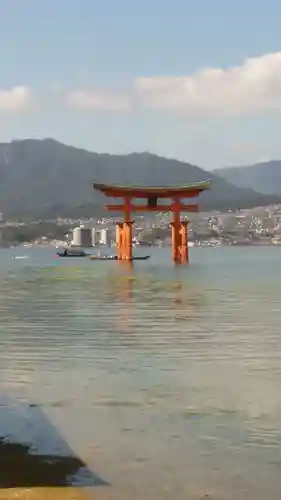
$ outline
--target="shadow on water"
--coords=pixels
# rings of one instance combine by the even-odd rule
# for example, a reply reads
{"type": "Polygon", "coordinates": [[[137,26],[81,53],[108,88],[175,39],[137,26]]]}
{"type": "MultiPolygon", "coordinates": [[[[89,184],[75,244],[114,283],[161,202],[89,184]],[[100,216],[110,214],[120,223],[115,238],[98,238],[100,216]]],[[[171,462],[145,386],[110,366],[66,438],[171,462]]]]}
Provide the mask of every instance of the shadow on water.
{"type": "Polygon", "coordinates": [[[90,471],[82,459],[76,456],[62,437],[38,406],[23,404],[11,401],[1,395],[0,400],[0,488],[45,487],[61,487],[65,486],[92,487],[108,486],[109,484],[97,475],[90,471]]]}

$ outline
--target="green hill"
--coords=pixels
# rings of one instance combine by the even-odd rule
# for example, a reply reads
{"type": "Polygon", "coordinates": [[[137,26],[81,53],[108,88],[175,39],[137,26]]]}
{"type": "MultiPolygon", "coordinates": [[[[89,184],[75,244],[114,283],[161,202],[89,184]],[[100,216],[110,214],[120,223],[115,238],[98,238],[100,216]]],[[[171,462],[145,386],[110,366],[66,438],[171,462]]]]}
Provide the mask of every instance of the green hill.
{"type": "Polygon", "coordinates": [[[217,175],[190,164],[170,159],[163,158],[147,153],[134,153],[124,156],[94,153],[62,144],[52,139],[38,140],[31,139],[0,144],[0,210],[10,215],[40,217],[90,215],[94,215],[102,210],[103,196],[94,191],[92,186],[92,182],[115,183],[124,183],[148,185],[166,185],[185,184],[209,179],[212,183],[212,189],[200,197],[202,208],[211,209],[243,208],[280,202],[281,197],[264,196],[249,189],[242,189],[230,184],[217,175]]]}
{"type": "Polygon", "coordinates": [[[238,167],[230,167],[216,170],[215,173],[227,181],[238,187],[246,188],[250,188],[263,194],[274,194],[280,196],[281,194],[281,160],[273,160],[275,161],[262,162],[248,166],[238,167]]]}

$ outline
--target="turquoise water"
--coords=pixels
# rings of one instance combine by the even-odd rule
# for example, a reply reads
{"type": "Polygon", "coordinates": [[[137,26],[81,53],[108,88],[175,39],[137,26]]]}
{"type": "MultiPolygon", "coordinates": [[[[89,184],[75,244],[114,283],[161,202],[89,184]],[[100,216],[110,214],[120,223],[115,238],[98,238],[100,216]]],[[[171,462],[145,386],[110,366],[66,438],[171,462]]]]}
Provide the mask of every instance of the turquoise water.
{"type": "Polygon", "coordinates": [[[281,248],[228,248],[192,249],[190,253],[191,266],[173,267],[168,250],[153,250],[150,261],[137,263],[133,269],[117,262],[91,262],[87,259],[55,259],[53,249],[0,250],[0,436],[8,435],[31,442],[51,452],[68,445],[108,484],[102,493],[108,499],[228,499],[279,500],[281,488],[281,402],[280,398],[281,376],[281,248]],[[32,408],[41,412],[46,432],[32,424],[32,408]],[[10,418],[20,414],[21,405],[29,406],[30,412],[22,418],[10,418]],[[15,260],[12,256],[25,254],[28,258],[15,260]]]}

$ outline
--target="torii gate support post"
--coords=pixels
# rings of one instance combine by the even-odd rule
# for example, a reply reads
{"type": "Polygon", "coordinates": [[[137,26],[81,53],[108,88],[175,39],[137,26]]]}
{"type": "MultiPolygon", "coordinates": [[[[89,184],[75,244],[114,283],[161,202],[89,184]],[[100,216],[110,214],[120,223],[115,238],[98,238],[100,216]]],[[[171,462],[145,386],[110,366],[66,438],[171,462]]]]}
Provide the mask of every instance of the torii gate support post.
{"type": "Polygon", "coordinates": [[[116,226],[117,257],[119,259],[117,260],[132,261],[132,227],[135,222],[131,220],[132,208],[132,203],[130,197],[125,197],[123,206],[124,210],[124,222],[118,222],[116,226]]]}
{"type": "Polygon", "coordinates": [[[173,205],[171,206],[173,215],[173,220],[171,224],[172,230],[172,258],[175,263],[188,263],[188,221],[181,221],[180,215],[181,207],[182,207],[181,200],[175,197],[173,205]]]}
{"type": "Polygon", "coordinates": [[[181,221],[181,263],[187,263],[189,262],[189,258],[188,239],[188,226],[189,222],[187,221],[181,221]]]}
{"type": "Polygon", "coordinates": [[[124,223],[122,222],[117,222],[116,227],[116,236],[117,252],[117,256],[118,260],[122,260],[123,258],[123,254],[122,250],[123,246],[123,229],[124,223]]]}

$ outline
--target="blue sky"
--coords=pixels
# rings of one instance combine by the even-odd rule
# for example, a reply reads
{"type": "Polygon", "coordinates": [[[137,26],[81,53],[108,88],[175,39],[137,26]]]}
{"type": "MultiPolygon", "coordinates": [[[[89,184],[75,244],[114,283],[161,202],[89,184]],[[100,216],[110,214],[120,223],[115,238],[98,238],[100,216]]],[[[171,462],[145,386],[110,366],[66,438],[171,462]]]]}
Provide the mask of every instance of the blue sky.
{"type": "Polygon", "coordinates": [[[133,151],[147,151],[192,162],[206,168],[236,164],[245,164],[265,159],[281,157],[281,143],[279,136],[281,121],[281,46],[280,26],[281,5],[278,1],[256,2],[252,0],[231,2],[219,0],[175,0],[171,1],[155,0],[136,2],[125,0],[48,0],[0,0],[0,53],[2,64],[0,79],[0,141],[31,137],[53,137],[66,143],[100,152],[125,153],[133,151]]]}

